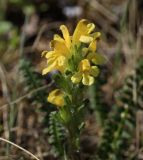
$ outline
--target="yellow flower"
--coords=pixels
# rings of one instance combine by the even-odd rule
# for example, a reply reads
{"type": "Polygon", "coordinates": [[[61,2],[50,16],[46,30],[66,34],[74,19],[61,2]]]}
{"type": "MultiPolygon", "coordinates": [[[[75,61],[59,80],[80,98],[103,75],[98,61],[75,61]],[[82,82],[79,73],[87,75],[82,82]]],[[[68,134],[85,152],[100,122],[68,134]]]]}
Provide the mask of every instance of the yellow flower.
{"type": "MultiPolygon", "coordinates": [[[[77,24],[77,25],[75,30],[73,34],[73,36],[70,36],[69,32],[66,26],[65,25],[61,25],[60,28],[61,32],[62,30],[63,38],[58,35],[55,35],[54,38],[51,43],[51,47],[53,50],[49,52],[47,51],[46,53],[45,51],[41,54],[46,55],[47,61],[48,66],[43,70],[43,74],[46,74],[54,70],[58,70],[63,73],[67,69],[68,63],[68,61],[71,56],[72,51],[71,51],[74,46],[77,45],[82,42],[82,43],[86,43],[89,44],[89,49],[96,50],[96,39],[100,36],[100,32],[92,33],[95,27],[96,26],[92,23],[89,23],[87,20],[83,19],[77,24]]],[[[79,54],[78,52],[77,54],[79,54]]]]}
{"type": "Polygon", "coordinates": [[[55,70],[59,70],[60,72],[64,72],[66,68],[67,64],[67,61],[70,55],[70,47],[71,43],[70,36],[68,30],[66,26],[62,25],[60,28],[62,31],[64,39],[58,35],[54,35],[54,40],[51,41],[50,45],[53,50],[54,51],[45,52],[45,50],[42,54],[47,58],[47,61],[48,67],[43,70],[43,74],[47,74],[47,73],[52,71],[55,70]]]}
{"type": "Polygon", "coordinates": [[[88,43],[92,41],[93,39],[92,35],[91,37],[90,35],[93,30],[94,30],[95,26],[93,23],[89,23],[87,20],[83,19],[77,24],[77,25],[72,37],[72,40],[73,44],[76,44],[80,42],[78,41],[88,43]]]}
{"type": "Polygon", "coordinates": [[[79,65],[78,72],[75,73],[71,78],[72,82],[75,83],[79,83],[81,80],[83,84],[86,85],[92,85],[94,82],[94,77],[97,77],[99,73],[99,70],[97,66],[91,66],[89,60],[87,59],[85,59],[81,61],[79,65]]]}
{"type": "Polygon", "coordinates": [[[47,97],[48,102],[49,102],[59,107],[65,106],[64,105],[64,94],[61,90],[57,89],[56,89],[51,92],[49,94],[48,99],[47,97]]]}

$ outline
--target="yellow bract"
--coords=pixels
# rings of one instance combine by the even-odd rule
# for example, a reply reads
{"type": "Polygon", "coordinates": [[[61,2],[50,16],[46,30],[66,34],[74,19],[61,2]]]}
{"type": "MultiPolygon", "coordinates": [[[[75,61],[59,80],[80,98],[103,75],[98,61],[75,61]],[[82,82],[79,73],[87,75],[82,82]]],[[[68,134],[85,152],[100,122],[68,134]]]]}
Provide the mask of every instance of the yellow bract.
{"type": "Polygon", "coordinates": [[[53,90],[53,91],[49,93],[48,99],[48,103],[49,102],[59,107],[65,106],[64,105],[64,94],[61,90],[57,89],[53,90]]]}
{"type": "Polygon", "coordinates": [[[75,73],[71,78],[72,82],[75,83],[79,83],[81,80],[83,84],[86,85],[92,85],[94,82],[94,77],[97,77],[99,73],[99,70],[97,66],[91,66],[89,60],[87,59],[85,59],[81,61],[79,65],[78,72],[75,73]]]}

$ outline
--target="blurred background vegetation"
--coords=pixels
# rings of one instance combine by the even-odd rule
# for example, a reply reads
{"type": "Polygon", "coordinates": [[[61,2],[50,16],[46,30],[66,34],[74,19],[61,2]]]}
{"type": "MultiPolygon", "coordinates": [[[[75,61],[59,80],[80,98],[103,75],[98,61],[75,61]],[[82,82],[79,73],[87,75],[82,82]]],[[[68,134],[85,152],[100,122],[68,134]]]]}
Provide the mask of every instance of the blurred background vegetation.
{"type": "MultiPolygon", "coordinates": [[[[63,127],[54,119],[56,108],[49,104],[46,99],[50,89],[55,85],[51,80],[50,75],[42,77],[41,72],[46,64],[45,60],[40,57],[43,50],[49,50],[49,43],[55,33],[60,33],[58,28],[60,24],[66,24],[72,32],[78,20],[84,18],[88,19],[96,24],[96,30],[102,32],[102,37],[98,45],[98,52],[106,56],[108,60],[106,64],[101,67],[101,73],[95,85],[90,87],[88,95],[90,102],[87,106],[89,110],[86,117],[86,126],[81,137],[82,156],[78,159],[85,160],[143,160],[143,65],[143,1],[141,0],[54,0],[0,0],[0,136],[9,140],[25,148],[36,155],[41,160],[57,160],[61,153],[60,146],[67,143],[63,127]]],[[[0,160],[28,160],[31,158],[23,152],[12,146],[0,141],[0,160]]]]}

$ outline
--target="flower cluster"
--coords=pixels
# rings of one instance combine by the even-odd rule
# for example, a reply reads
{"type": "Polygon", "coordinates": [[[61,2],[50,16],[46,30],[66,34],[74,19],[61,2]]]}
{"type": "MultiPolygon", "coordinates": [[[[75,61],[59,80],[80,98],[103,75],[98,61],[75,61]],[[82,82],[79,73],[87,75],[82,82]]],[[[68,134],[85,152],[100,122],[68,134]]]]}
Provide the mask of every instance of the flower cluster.
{"type": "MultiPolygon", "coordinates": [[[[63,37],[60,36],[56,34],[50,44],[52,51],[45,51],[41,54],[46,57],[48,66],[43,70],[43,75],[55,70],[58,70],[63,76],[67,74],[69,75],[72,83],[75,84],[82,82],[83,85],[92,85],[94,82],[95,77],[97,77],[99,73],[99,70],[97,65],[104,63],[105,59],[105,58],[96,52],[97,48],[97,40],[100,36],[100,32],[94,32],[95,26],[93,23],[89,23],[87,20],[83,19],[78,23],[72,36],[70,34],[66,26],[64,25],[59,26],[63,36],[63,37]]],[[[61,100],[61,93],[57,90],[53,91],[52,90],[52,95],[58,94],[60,97],[58,100],[50,95],[48,99],[48,101],[52,103],[57,105],[59,101],[60,102],[58,106],[64,105],[63,104],[63,100],[61,100]]]]}

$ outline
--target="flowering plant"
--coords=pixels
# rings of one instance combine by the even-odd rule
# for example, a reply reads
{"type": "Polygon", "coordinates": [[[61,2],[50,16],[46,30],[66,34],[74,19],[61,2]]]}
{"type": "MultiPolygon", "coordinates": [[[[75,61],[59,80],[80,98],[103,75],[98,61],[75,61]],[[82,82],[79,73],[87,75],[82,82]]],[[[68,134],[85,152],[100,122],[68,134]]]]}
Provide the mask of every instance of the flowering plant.
{"type": "Polygon", "coordinates": [[[54,76],[56,84],[59,88],[50,92],[48,97],[48,101],[58,107],[58,117],[62,124],[64,125],[68,132],[67,132],[69,139],[69,147],[68,152],[69,150],[70,159],[75,159],[74,153],[80,150],[80,146],[79,139],[81,132],[84,126],[84,117],[86,109],[84,99],[84,92],[85,86],[89,86],[93,84],[95,80],[99,73],[99,65],[105,63],[105,58],[97,52],[97,42],[100,37],[100,32],[94,32],[95,26],[93,23],[89,23],[87,20],[83,19],[78,23],[74,32],[72,36],[70,34],[66,26],[61,24],[60,29],[62,31],[63,37],[56,34],[50,44],[52,51],[45,51],[41,54],[47,59],[47,67],[43,71],[43,75],[44,75],[52,71],[57,70],[58,74],[54,76]]]}

